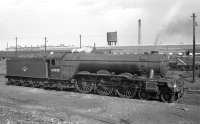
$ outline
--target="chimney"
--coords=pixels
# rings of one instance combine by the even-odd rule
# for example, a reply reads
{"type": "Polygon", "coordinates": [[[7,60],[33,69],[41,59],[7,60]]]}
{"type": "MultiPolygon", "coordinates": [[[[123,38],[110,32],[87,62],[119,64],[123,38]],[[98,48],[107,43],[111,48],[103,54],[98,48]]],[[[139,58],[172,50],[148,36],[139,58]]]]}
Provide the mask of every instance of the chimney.
{"type": "Polygon", "coordinates": [[[138,22],[138,44],[140,47],[141,43],[141,19],[139,19],[138,22]]]}

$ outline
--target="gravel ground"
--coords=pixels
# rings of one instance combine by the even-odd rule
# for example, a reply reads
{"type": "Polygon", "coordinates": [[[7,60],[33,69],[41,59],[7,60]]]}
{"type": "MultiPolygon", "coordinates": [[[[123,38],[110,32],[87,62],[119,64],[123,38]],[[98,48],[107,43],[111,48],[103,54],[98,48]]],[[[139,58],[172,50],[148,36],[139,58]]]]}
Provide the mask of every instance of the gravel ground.
{"type": "Polygon", "coordinates": [[[73,92],[55,91],[51,90],[51,91],[40,89],[24,87],[13,86],[9,86],[5,85],[5,80],[2,76],[0,79],[0,123],[3,124],[148,124],[200,124],[200,109],[199,105],[200,95],[198,94],[193,95],[191,94],[186,94],[179,104],[177,103],[173,103],[169,104],[156,101],[146,101],[134,99],[126,99],[114,97],[101,96],[89,94],[82,94],[73,92]]]}

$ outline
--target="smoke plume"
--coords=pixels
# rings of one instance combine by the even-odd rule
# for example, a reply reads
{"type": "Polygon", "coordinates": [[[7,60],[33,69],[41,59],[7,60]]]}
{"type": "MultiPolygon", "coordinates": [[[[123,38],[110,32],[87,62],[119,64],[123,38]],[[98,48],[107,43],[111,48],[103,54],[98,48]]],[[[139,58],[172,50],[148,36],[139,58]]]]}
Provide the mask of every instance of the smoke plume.
{"type": "Polygon", "coordinates": [[[192,18],[190,19],[186,19],[183,18],[173,21],[169,24],[168,25],[165,29],[163,33],[166,35],[171,36],[181,35],[185,37],[189,37],[188,36],[190,37],[192,34],[192,18]]]}
{"type": "Polygon", "coordinates": [[[179,43],[188,42],[188,40],[192,38],[192,18],[188,17],[189,18],[185,17],[180,17],[182,18],[177,18],[170,22],[168,25],[164,26],[156,36],[155,41],[155,45],[157,45],[161,44],[161,41],[170,42],[170,41],[174,43],[179,43]]]}

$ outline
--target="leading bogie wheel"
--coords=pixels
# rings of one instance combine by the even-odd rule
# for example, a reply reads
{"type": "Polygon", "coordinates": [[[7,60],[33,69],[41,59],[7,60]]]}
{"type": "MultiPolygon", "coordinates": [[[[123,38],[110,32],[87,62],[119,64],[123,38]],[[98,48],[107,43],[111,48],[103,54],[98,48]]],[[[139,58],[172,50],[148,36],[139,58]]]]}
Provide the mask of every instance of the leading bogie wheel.
{"type": "Polygon", "coordinates": [[[173,100],[172,94],[171,94],[167,92],[164,92],[160,94],[160,98],[162,101],[163,102],[167,102],[168,103],[173,102],[172,98],[173,100]]]}

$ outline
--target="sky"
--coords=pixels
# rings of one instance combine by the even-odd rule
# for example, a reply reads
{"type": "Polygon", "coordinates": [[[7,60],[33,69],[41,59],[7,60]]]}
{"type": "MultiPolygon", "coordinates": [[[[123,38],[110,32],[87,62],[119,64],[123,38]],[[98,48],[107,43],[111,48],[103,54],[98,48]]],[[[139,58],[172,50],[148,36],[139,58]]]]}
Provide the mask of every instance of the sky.
{"type": "Polygon", "coordinates": [[[15,46],[15,37],[18,36],[18,43],[22,46],[39,46],[44,44],[44,37],[46,36],[48,40],[48,45],[57,45],[62,44],[79,46],[79,36],[81,33],[83,46],[93,46],[94,42],[98,46],[107,46],[106,32],[118,31],[118,45],[123,46],[137,45],[138,33],[138,19],[142,19],[142,45],[169,44],[192,44],[192,20],[191,16],[194,11],[197,15],[196,21],[199,25],[196,28],[197,43],[200,43],[200,1],[198,0],[0,0],[0,50],[6,49],[7,45],[11,46],[15,46]]]}

